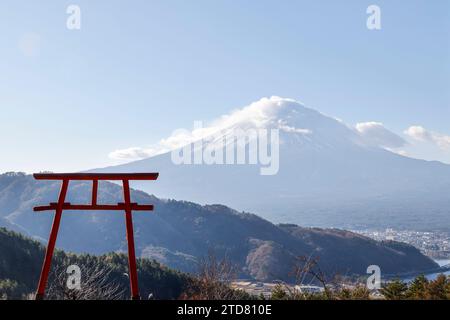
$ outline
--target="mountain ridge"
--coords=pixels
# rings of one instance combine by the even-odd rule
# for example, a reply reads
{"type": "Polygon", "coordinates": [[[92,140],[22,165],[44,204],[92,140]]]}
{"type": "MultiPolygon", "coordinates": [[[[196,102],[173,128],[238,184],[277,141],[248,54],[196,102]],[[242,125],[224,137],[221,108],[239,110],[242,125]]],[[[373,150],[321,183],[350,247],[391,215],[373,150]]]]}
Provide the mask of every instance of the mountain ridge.
{"type": "MultiPolygon", "coordinates": [[[[218,256],[227,256],[240,268],[242,277],[252,277],[264,281],[279,279],[289,281],[294,257],[305,256],[320,256],[321,267],[328,272],[355,275],[364,275],[368,265],[377,264],[387,273],[419,272],[435,268],[436,264],[413,247],[404,244],[401,248],[394,248],[392,243],[379,243],[371,239],[345,231],[304,228],[292,225],[276,225],[253,214],[237,211],[222,205],[212,205],[202,206],[191,202],[159,199],[142,191],[132,190],[132,200],[142,203],[150,203],[155,205],[154,213],[134,213],[136,248],[138,256],[156,259],[168,265],[186,271],[195,271],[197,261],[212,249],[218,256]]],[[[0,213],[1,221],[8,221],[17,231],[26,230],[28,234],[39,239],[47,239],[53,213],[33,213],[32,206],[52,201],[56,198],[59,187],[58,183],[35,181],[31,176],[23,174],[2,174],[0,178],[0,213]]],[[[124,252],[126,248],[123,214],[113,212],[75,213],[65,212],[62,221],[57,246],[68,251],[101,254],[107,252],[124,252]]],[[[99,203],[113,203],[121,201],[122,193],[121,187],[115,184],[106,182],[99,185],[99,203]]],[[[87,203],[90,198],[91,185],[84,182],[70,184],[68,202],[87,203]]]]}

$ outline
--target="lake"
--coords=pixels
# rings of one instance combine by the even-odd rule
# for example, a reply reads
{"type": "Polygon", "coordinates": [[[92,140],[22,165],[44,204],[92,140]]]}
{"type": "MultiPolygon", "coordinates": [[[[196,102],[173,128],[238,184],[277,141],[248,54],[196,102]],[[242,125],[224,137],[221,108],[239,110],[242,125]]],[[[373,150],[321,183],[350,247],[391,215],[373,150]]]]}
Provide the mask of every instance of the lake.
{"type": "MultiPolygon", "coordinates": [[[[426,278],[429,280],[435,280],[438,276],[443,273],[431,273],[432,274],[425,274],[426,278]]],[[[442,266],[450,264],[450,259],[446,259],[442,260],[434,260],[435,262],[439,264],[439,266],[442,266]]],[[[415,277],[409,277],[404,279],[402,281],[409,282],[415,279],[415,277]]],[[[450,271],[446,271],[448,272],[444,272],[445,275],[450,276],[450,271]]]]}

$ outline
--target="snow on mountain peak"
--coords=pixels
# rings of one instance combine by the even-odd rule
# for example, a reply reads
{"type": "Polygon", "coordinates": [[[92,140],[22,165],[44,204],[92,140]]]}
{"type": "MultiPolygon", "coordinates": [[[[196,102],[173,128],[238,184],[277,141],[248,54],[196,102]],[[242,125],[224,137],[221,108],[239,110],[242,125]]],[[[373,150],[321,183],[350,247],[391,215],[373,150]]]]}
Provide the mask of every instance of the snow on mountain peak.
{"type": "Polygon", "coordinates": [[[241,109],[237,109],[206,124],[199,122],[195,122],[193,130],[181,129],[177,129],[167,138],[163,139],[158,143],[145,148],[135,147],[112,152],[109,156],[114,159],[125,160],[141,159],[164,153],[184,146],[188,144],[211,136],[219,132],[230,132],[230,130],[240,129],[244,130],[253,129],[278,129],[287,133],[305,135],[311,134],[314,131],[301,125],[307,123],[306,118],[316,118],[322,116],[317,111],[307,108],[302,104],[292,99],[283,98],[275,96],[263,98],[241,109]]]}
{"type": "Polygon", "coordinates": [[[304,105],[292,99],[283,98],[275,96],[268,98],[263,98],[241,109],[236,110],[213,121],[211,125],[219,129],[223,129],[235,127],[248,128],[279,128],[285,126],[293,127],[297,130],[291,120],[296,118],[300,114],[308,112],[316,112],[311,109],[307,109],[304,105]]]}
{"type": "MultiPolygon", "coordinates": [[[[303,142],[318,146],[334,146],[348,144],[368,145],[373,146],[377,144],[383,147],[392,147],[392,144],[384,144],[379,141],[386,139],[392,139],[393,134],[389,135],[387,129],[380,133],[382,128],[378,122],[376,128],[372,123],[358,124],[357,128],[349,127],[343,122],[312,109],[293,99],[272,96],[263,98],[244,107],[223,115],[208,123],[196,122],[193,129],[177,129],[168,137],[155,144],[144,147],[134,147],[111,152],[109,156],[114,159],[123,160],[138,160],[169,152],[203,139],[209,139],[214,136],[218,137],[223,136],[234,135],[236,131],[256,130],[263,129],[270,130],[275,129],[279,130],[282,143],[286,144],[290,142],[296,146],[300,146],[303,142]],[[376,138],[371,137],[377,134],[376,138]]],[[[396,142],[398,146],[401,138],[396,142]]]]}

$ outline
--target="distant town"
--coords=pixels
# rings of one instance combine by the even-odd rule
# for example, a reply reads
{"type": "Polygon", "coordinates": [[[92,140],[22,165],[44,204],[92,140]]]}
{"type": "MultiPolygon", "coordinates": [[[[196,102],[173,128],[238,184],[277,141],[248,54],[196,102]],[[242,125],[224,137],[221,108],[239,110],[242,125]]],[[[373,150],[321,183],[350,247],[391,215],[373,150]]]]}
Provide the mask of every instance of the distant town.
{"type": "Polygon", "coordinates": [[[437,231],[438,232],[430,232],[406,230],[397,230],[390,228],[383,230],[351,230],[354,232],[374,239],[380,241],[388,241],[390,240],[402,242],[412,245],[419,249],[422,253],[434,259],[450,259],[450,233],[437,231]]]}
{"type": "MultiPolygon", "coordinates": [[[[365,229],[361,230],[350,230],[353,232],[360,234],[378,241],[397,241],[409,244],[415,246],[424,254],[435,260],[450,260],[450,233],[442,232],[430,232],[406,230],[399,230],[388,228],[384,230],[365,229]]],[[[236,281],[231,284],[233,288],[243,290],[255,296],[263,296],[269,299],[273,289],[274,289],[278,282],[265,283],[257,281],[245,279],[236,281]]],[[[288,289],[310,292],[318,292],[323,289],[318,286],[306,285],[296,286],[284,284],[288,289]]],[[[379,298],[379,293],[375,291],[371,292],[372,298],[379,298]]],[[[351,288],[352,286],[347,284],[351,288]]]]}

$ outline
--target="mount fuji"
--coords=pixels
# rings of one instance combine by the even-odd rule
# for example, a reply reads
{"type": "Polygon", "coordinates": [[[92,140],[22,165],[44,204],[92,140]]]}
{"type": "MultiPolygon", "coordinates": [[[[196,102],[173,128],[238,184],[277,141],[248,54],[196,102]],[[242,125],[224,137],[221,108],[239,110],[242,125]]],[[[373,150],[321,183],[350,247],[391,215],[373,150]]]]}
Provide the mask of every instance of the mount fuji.
{"type": "MultiPolygon", "coordinates": [[[[188,200],[204,204],[220,203],[241,210],[254,212],[269,220],[279,223],[295,223],[307,226],[352,228],[366,227],[381,228],[389,227],[419,229],[450,229],[450,166],[439,162],[414,159],[389,151],[390,144],[376,138],[372,138],[336,119],[325,115],[294,100],[274,97],[263,99],[223,117],[206,127],[176,133],[150,149],[130,149],[114,153],[125,158],[128,151],[144,159],[116,166],[92,170],[96,172],[133,172],[156,171],[161,173],[157,183],[133,186],[161,197],[188,200]],[[200,165],[176,164],[172,161],[171,151],[179,152],[182,147],[203,140],[202,150],[212,149],[217,150],[217,141],[228,141],[227,137],[235,131],[278,129],[279,135],[279,161],[276,175],[261,175],[261,166],[257,164],[225,164],[200,165]]],[[[402,141],[400,137],[388,132],[391,136],[394,144],[402,141]]],[[[247,142],[247,150],[252,140],[247,142]]]]}

